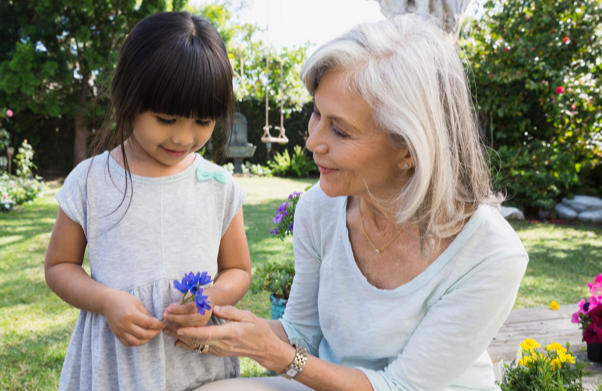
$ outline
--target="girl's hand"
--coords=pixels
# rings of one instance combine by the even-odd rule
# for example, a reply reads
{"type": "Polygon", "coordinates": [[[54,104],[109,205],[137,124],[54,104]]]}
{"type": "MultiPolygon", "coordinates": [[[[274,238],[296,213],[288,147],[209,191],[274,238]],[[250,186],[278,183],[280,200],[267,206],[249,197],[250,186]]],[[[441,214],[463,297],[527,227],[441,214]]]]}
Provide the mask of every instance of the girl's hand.
{"type": "Polygon", "coordinates": [[[272,330],[267,322],[248,311],[242,311],[230,306],[217,306],[213,308],[214,315],[228,321],[222,325],[203,327],[182,327],[175,332],[166,328],[163,332],[178,339],[175,345],[182,348],[193,350],[202,345],[209,345],[208,354],[221,357],[232,356],[242,356],[251,358],[264,367],[281,373],[293,360],[296,354],[295,348],[280,340],[272,330]]]}
{"type": "MultiPolygon", "coordinates": [[[[174,303],[168,306],[164,312],[163,318],[167,323],[168,327],[175,332],[180,327],[205,326],[210,319],[213,312],[213,304],[211,310],[206,310],[204,315],[199,314],[194,301],[181,305],[178,303],[174,303]]],[[[211,301],[211,296],[208,300],[211,301]]]]}
{"type": "Polygon", "coordinates": [[[119,341],[128,347],[139,346],[147,343],[158,335],[164,327],[164,323],[151,316],[139,299],[123,291],[113,290],[106,298],[103,308],[103,313],[112,332],[119,341]]]}

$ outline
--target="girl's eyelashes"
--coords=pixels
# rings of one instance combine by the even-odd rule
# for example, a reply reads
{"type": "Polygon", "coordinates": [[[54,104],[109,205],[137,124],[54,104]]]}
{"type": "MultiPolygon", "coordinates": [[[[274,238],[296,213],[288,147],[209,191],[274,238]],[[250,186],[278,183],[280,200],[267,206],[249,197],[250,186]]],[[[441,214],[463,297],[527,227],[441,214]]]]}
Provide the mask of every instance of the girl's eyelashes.
{"type": "Polygon", "coordinates": [[[158,122],[163,125],[171,125],[175,123],[176,121],[176,119],[166,119],[159,116],[156,116],[158,122]]]}
{"type": "Polygon", "coordinates": [[[196,124],[201,126],[206,127],[210,125],[211,121],[212,120],[202,120],[198,119],[200,120],[196,120],[196,124]]]}
{"type": "Polygon", "coordinates": [[[314,105],[313,114],[314,115],[316,115],[318,117],[322,116],[321,115],[315,106],[314,105]]]}
{"type": "MultiPolygon", "coordinates": [[[[177,119],[166,119],[159,116],[156,116],[157,120],[160,124],[168,126],[173,124],[176,123],[177,119]]],[[[200,119],[195,121],[196,124],[205,127],[209,126],[211,122],[211,120],[202,120],[200,119]]]]}

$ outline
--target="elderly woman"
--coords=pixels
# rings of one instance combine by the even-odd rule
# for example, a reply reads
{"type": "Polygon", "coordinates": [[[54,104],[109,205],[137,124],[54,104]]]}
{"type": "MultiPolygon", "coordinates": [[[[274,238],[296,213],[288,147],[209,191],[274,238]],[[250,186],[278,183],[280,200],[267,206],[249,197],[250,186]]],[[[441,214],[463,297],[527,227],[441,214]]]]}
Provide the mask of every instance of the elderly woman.
{"type": "MultiPolygon", "coordinates": [[[[230,321],[220,326],[165,330],[179,340],[175,345],[216,356],[246,356],[298,383],[275,377],[267,380],[237,379],[213,383],[202,390],[254,389],[271,390],[307,389],[324,390],[499,390],[486,349],[511,310],[529,258],[515,232],[495,208],[503,199],[491,190],[463,67],[456,51],[437,28],[411,15],[360,26],[321,47],[305,64],[300,76],[315,99],[307,144],[320,171],[320,182],[300,198],[295,217],[294,249],[296,274],[284,318],[278,321],[265,320],[232,307],[214,307],[214,315],[230,321]]],[[[171,306],[164,316],[168,320],[181,316],[178,306],[171,306]]]]}

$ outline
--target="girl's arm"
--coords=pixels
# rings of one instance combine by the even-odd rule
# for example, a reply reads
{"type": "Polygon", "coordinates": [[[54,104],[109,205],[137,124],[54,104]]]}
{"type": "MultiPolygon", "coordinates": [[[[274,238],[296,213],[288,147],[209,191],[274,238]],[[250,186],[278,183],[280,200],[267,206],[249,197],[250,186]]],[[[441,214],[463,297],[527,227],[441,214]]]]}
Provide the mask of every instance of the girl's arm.
{"type": "Polygon", "coordinates": [[[164,324],[150,315],[139,300],[128,293],[108,287],[93,280],[82,268],[83,259],[87,241],[81,226],[72,220],[59,208],[56,222],[51,237],[45,261],[45,275],[48,286],[62,299],[69,304],[84,311],[93,312],[105,316],[114,335],[126,346],[136,346],[145,344],[159,334],[164,324]]]}
{"type": "Polygon", "coordinates": [[[216,305],[234,305],[244,296],[249,287],[251,279],[251,262],[244,225],[243,211],[241,207],[229,225],[220,243],[218,258],[218,276],[215,280],[213,286],[204,289],[203,295],[209,296],[212,308],[203,315],[198,315],[194,301],[181,306],[175,303],[170,305],[163,314],[165,321],[169,322],[172,328],[191,326],[203,326],[208,322],[216,305]]]}

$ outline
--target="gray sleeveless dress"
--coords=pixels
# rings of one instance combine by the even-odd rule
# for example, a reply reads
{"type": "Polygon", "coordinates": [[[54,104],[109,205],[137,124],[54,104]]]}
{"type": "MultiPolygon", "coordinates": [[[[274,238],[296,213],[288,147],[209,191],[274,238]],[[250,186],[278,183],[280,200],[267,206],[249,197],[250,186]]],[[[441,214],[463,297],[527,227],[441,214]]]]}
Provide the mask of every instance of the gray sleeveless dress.
{"type": "MultiPolygon", "coordinates": [[[[247,193],[223,169],[197,155],[194,162],[184,171],[168,177],[152,178],[132,175],[133,185],[129,181],[125,200],[125,171],[106,152],[80,164],[73,170],[56,196],[62,210],[74,221],[81,225],[88,242],[89,259],[92,279],[106,285],[129,293],[141,300],[150,314],[160,319],[168,304],[181,300],[182,294],[173,287],[173,280],[180,280],[186,272],[206,271],[212,276],[216,275],[220,240],[245,199],[247,193]]],[[[62,370],[59,391],[90,390],[191,390],[211,381],[240,376],[239,358],[220,358],[173,347],[174,339],[162,333],[145,345],[137,347],[126,347],[112,333],[105,318],[99,314],[81,311],[73,332],[62,370]]],[[[223,323],[220,319],[212,317],[210,324],[223,323]]]]}

